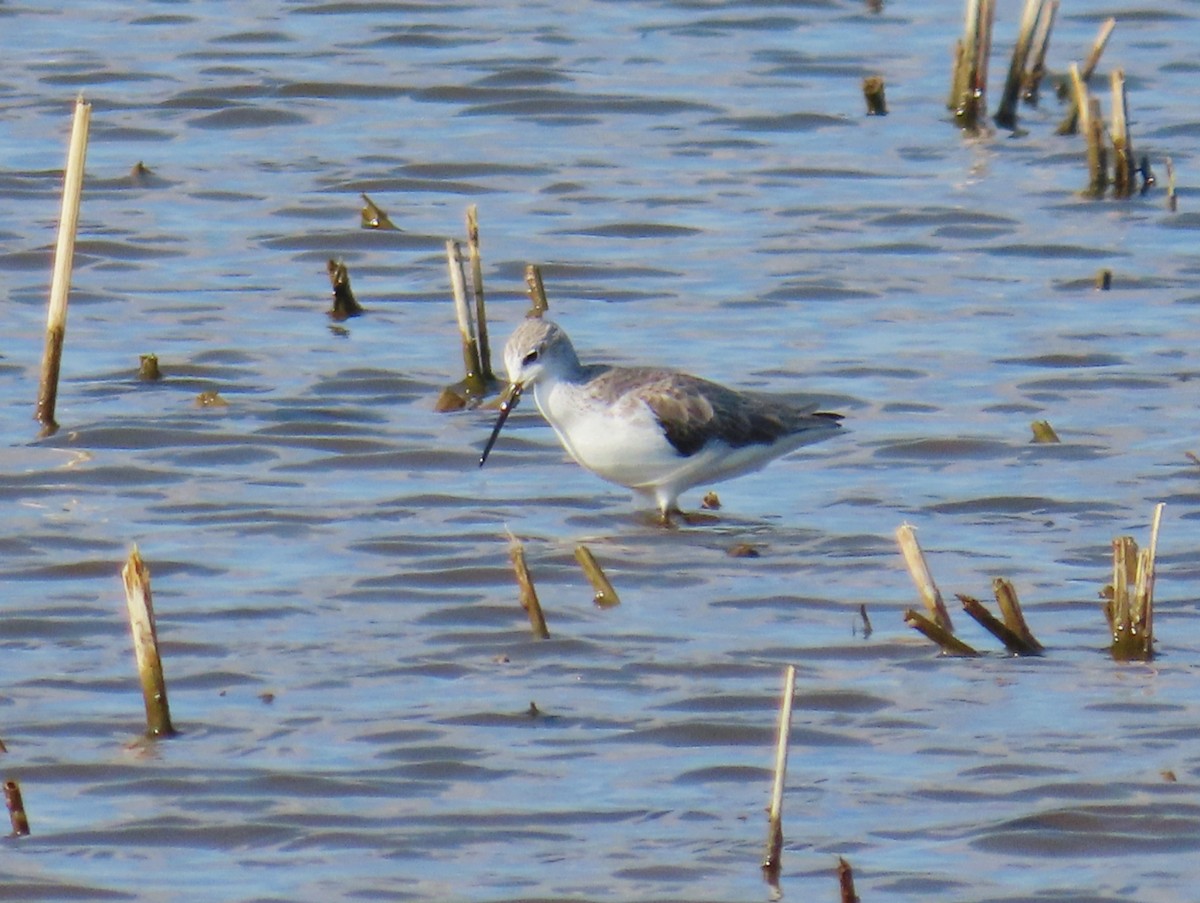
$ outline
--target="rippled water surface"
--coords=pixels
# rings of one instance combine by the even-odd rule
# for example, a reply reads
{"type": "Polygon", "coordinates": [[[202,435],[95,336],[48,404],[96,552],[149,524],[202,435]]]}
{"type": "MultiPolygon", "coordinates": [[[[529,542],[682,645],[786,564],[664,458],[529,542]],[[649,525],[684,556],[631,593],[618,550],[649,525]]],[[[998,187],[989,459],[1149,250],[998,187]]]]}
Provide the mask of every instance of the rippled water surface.
{"type": "MultiPolygon", "coordinates": [[[[863,901],[1194,901],[1199,877],[1200,468],[1194,461],[1200,349],[1195,147],[1200,131],[1200,5],[1191,0],[1124,6],[1064,0],[1048,60],[1055,72],[1082,58],[1106,16],[1120,20],[1098,75],[1127,70],[1134,148],[1149,157],[1160,187],[1127,201],[1087,201],[1081,140],[1053,134],[1063,111],[1048,89],[1017,132],[963,138],[944,109],[960,3],[702,2],[462,3],[20,3],[0,5],[0,252],[6,324],[0,344],[0,546],[0,772],[22,785],[33,834],[6,841],[0,899],[137,901],[522,900],[758,900],[771,894],[759,872],[782,665],[798,666],[780,890],[791,901],[836,900],[836,857],[850,860],[863,901]],[[571,464],[530,405],[515,414],[485,470],[475,467],[493,412],[434,413],[438,390],[461,375],[443,246],[478,204],[493,333],[499,343],[525,312],[523,265],[541,263],[553,312],[588,359],[667,363],[739,386],[812,394],[847,415],[844,435],[725,485],[719,522],[664,532],[633,516],[627,494],[571,464]],[[942,590],[985,596],[995,575],[1014,580],[1045,657],[945,659],[900,620],[917,600],[892,538],[901,522],[915,524],[942,590]],[[32,419],[71,102],[81,92],[94,109],[56,436],[40,439],[32,419]],[[1145,538],[1154,503],[1167,502],[1160,543],[1158,658],[1152,665],[1114,665],[1098,603],[1114,535],[1145,538]],[[118,572],[135,542],[150,566],[178,738],[146,743],[118,572]],[[532,640],[509,567],[507,530],[524,540],[553,637],[532,640]],[[344,259],[367,315],[336,329],[328,319],[327,259],[344,259]],[[598,610],[572,552],[586,541],[620,591],[620,607],[598,610]],[[891,115],[865,117],[861,77],[884,74],[891,115]],[[388,210],[399,231],[360,229],[361,192],[388,210]],[[138,355],[153,352],[166,379],[138,382],[138,355]],[[1030,444],[1035,419],[1053,423],[1061,445],[1030,444]],[[1166,158],[1179,181],[1179,212],[1165,206],[1166,158]],[[1114,272],[1111,292],[1092,287],[1102,268],[1114,272]],[[212,389],[228,406],[196,405],[212,389]]],[[[993,86],[1002,78],[1019,10],[1000,5],[993,86]]],[[[991,651],[997,644],[959,615],[962,638],[991,651]]]]}

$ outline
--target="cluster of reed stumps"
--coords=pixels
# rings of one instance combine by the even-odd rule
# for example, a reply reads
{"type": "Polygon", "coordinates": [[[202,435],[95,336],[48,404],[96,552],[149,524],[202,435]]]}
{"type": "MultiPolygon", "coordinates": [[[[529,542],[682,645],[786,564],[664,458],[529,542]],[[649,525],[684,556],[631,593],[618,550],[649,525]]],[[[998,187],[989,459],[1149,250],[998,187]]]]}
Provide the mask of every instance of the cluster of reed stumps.
{"type": "MultiPolygon", "coordinates": [[[[1104,125],[1099,98],[1089,95],[1089,83],[1117,23],[1115,17],[1104,21],[1083,67],[1072,62],[1067,72],[1054,78],[1059,96],[1069,102],[1070,108],[1057,130],[1058,135],[1084,134],[1087,150],[1088,180],[1085,195],[1101,198],[1111,189],[1113,198],[1128,198],[1136,192],[1144,193],[1156,182],[1147,156],[1136,158],[1128,125],[1128,106],[1123,69],[1110,72],[1111,110],[1109,126],[1104,125]]],[[[951,88],[947,104],[956,123],[969,134],[987,131],[987,80],[996,0],[967,0],[964,32],[955,49],[951,88]]],[[[1006,80],[993,120],[1001,128],[1016,130],[1018,126],[1017,108],[1022,101],[1034,107],[1039,101],[1041,81],[1047,76],[1046,57],[1060,0],[1026,0],[1006,80]]],[[[868,115],[886,115],[885,83],[881,74],[864,78],[863,89],[868,115]]],[[[1176,209],[1175,178],[1171,158],[1163,160],[1167,174],[1167,205],[1172,212],[1176,209]]]]}

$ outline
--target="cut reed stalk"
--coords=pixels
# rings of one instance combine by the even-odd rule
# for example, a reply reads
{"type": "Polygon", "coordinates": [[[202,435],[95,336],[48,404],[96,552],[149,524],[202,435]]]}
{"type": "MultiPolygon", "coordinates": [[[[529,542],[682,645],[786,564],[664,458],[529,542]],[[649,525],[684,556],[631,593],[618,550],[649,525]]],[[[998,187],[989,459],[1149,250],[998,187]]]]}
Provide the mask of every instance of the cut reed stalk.
{"type": "Polygon", "coordinates": [[[856,893],[855,889],[852,869],[849,863],[840,856],[838,860],[837,873],[839,882],[840,896],[841,903],[860,903],[860,899],[856,893]]]}
{"type": "Polygon", "coordinates": [[[951,619],[941,594],[935,583],[917,539],[914,528],[908,524],[903,524],[896,530],[896,537],[907,567],[925,606],[936,623],[947,632],[953,632],[951,619]]]}
{"type": "Polygon", "coordinates": [[[1152,519],[1150,545],[1139,552],[1136,542],[1129,535],[1113,539],[1113,580],[1104,610],[1112,638],[1110,649],[1112,657],[1119,661],[1149,661],[1153,656],[1153,596],[1158,538],[1164,504],[1158,503],[1152,519]]]}
{"type": "Polygon", "coordinates": [[[384,210],[375,204],[367,194],[361,194],[365,206],[361,209],[361,227],[368,229],[385,229],[396,230],[397,228],[384,210]]]}
{"type": "Polygon", "coordinates": [[[1034,443],[1050,444],[1059,443],[1060,439],[1050,423],[1046,420],[1033,421],[1031,425],[1034,443]]]}
{"type": "Polygon", "coordinates": [[[468,382],[480,382],[480,364],[478,343],[473,315],[467,300],[463,267],[464,263],[459,242],[451,239],[446,241],[448,268],[454,302],[456,316],[461,336],[465,377],[468,382]]]}
{"type": "Polygon", "coordinates": [[[887,116],[887,110],[884,77],[877,75],[865,77],[862,86],[868,115],[887,116]]]}
{"type": "Polygon", "coordinates": [[[1088,113],[1086,120],[1087,155],[1089,176],[1089,185],[1084,194],[1100,199],[1106,192],[1108,184],[1107,152],[1104,142],[1104,126],[1101,116],[1099,100],[1091,97],[1087,102],[1088,113]]]}
{"type": "Polygon", "coordinates": [[[1022,97],[1027,103],[1036,106],[1039,98],[1040,83],[1046,72],[1045,64],[1051,33],[1060,5],[1059,0],[1051,0],[1043,8],[1034,37],[1031,51],[1034,61],[1025,74],[1021,90],[1022,97]]]}
{"type": "Polygon", "coordinates": [[[1165,164],[1167,175],[1167,204],[1169,212],[1177,212],[1177,201],[1175,176],[1172,159],[1168,156],[1165,160],[1165,164]]]}
{"type": "Polygon", "coordinates": [[[527,289],[532,305],[526,317],[535,318],[541,318],[549,309],[548,302],[540,269],[536,264],[527,264],[525,271],[525,278],[527,289]]]}
{"type": "Polygon", "coordinates": [[[14,780],[5,780],[3,787],[6,805],[10,816],[10,821],[12,828],[12,836],[28,836],[30,832],[30,827],[19,784],[14,780]]]}
{"type": "Polygon", "coordinates": [[[945,654],[953,656],[968,657],[974,657],[979,655],[978,651],[956,637],[949,631],[937,623],[912,609],[907,609],[904,614],[904,622],[915,629],[940,647],[945,654]]]}
{"type": "MultiPolygon", "coordinates": [[[[1109,18],[1102,25],[1082,71],[1072,63],[1072,68],[1076,70],[1072,79],[1077,75],[1084,85],[1089,81],[1097,66],[1104,49],[1115,27],[1116,22],[1115,18],[1109,18]]],[[[1079,93],[1076,89],[1073,94],[1073,106],[1055,131],[1061,135],[1074,134],[1078,128],[1086,134],[1082,120],[1087,113],[1086,105],[1080,102],[1079,93]]]]}
{"type": "Polygon", "coordinates": [[[467,222],[469,253],[474,297],[480,367],[479,372],[485,384],[497,381],[492,369],[483,284],[482,267],[477,209],[476,205],[470,205],[467,210],[467,222]]]}
{"type": "Polygon", "coordinates": [[[519,590],[519,602],[528,615],[534,637],[547,640],[550,636],[546,622],[525,557],[523,545],[515,535],[509,532],[509,550],[519,590]]]}
{"type": "Polygon", "coordinates": [[[784,688],[780,706],[775,757],[774,773],[768,815],[768,832],[762,868],[769,881],[776,881],[781,868],[781,857],[783,842],[782,811],[795,684],[795,666],[787,665],[784,674],[784,688]]]}
{"type": "Polygon", "coordinates": [[[997,124],[1004,128],[1011,129],[1016,127],[1017,120],[1016,109],[1020,99],[1021,91],[1026,79],[1026,69],[1036,30],[1043,15],[1046,0],[1025,0],[1016,43],[1014,49],[1000,103],[994,118],[997,124]]]}
{"type": "Polygon", "coordinates": [[[145,704],[148,736],[157,738],[173,736],[176,732],[171,723],[163,668],[158,648],[149,571],[135,545],[122,572],[138,671],[145,704]]]}
{"type": "Polygon", "coordinates": [[[43,425],[43,435],[53,434],[59,428],[55,418],[57,396],[66,326],[68,304],[89,132],[91,106],[80,97],[76,101],[65,173],[59,225],[49,298],[45,344],[39,388],[34,418],[43,425]]]}
{"type": "Polygon", "coordinates": [[[575,550],[575,556],[594,590],[594,604],[601,608],[610,608],[620,605],[620,599],[611,583],[589,549],[584,544],[578,544],[575,550]]]}
{"type": "Polygon", "coordinates": [[[327,270],[333,293],[333,306],[327,313],[333,320],[340,321],[360,315],[365,312],[355,297],[351,288],[350,279],[346,265],[341,261],[330,259],[327,263],[327,270]]]}
{"type": "Polygon", "coordinates": [[[959,70],[954,77],[955,95],[953,106],[956,122],[963,129],[972,132],[978,131],[985,115],[987,74],[990,51],[992,26],[994,18],[994,0],[967,0],[962,54],[959,60],[959,70]]]}
{"type": "Polygon", "coordinates": [[[1111,136],[1113,151],[1113,189],[1115,197],[1126,198],[1134,193],[1136,182],[1136,170],[1130,134],[1128,128],[1127,98],[1123,70],[1117,69],[1112,72],[1110,76],[1112,113],[1111,136]]]}
{"type": "Polygon", "coordinates": [[[985,629],[1000,641],[1008,651],[1018,655],[1030,653],[1020,637],[1004,623],[989,612],[979,599],[963,594],[956,594],[962,604],[963,610],[985,629]]]}

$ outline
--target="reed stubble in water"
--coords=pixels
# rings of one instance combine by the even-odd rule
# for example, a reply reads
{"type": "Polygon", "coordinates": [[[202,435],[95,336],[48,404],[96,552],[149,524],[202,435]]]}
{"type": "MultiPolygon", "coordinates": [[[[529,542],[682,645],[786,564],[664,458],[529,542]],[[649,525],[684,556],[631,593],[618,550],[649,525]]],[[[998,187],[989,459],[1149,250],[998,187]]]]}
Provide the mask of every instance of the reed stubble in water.
{"type": "Polygon", "coordinates": [[[1001,612],[1002,620],[996,619],[977,598],[961,594],[956,594],[967,613],[1002,643],[1009,652],[1015,655],[1040,655],[1045,649],[1031,632],[1026,622],[1015,590],[1010,581],[997,577],[993,582],[993,591],[1001,612]]]}
{"type": "Polygon", "coordinates": [[[549,309],[548,301],[540,268],[534,264],[527,264],[525,271],[525,279],[532,306],[526,317],[542,317],[549,309]]]}
{"type": "Polygon", "coordinates": [[[144,699],[147,721],[147,734],[155,738],[173,736],[176,732],[171,723],[164,673],[158,648],[149,572],[135,545],[122,572],[138,671],[144,699]]]}
{"type": "Polygon", "coordinates": [[[21,791],[18,783],[12,779],[4,781],[4,793],[6,805],[9,813],[13,836],[26,836],[30,834],[30,827],[21,791]]]}
{"type": "MultiPolygon", "coordinates": [[[[1026,0],[1012,57],[1000,103],[994,118],[997,124],[1004,128],[1013,129],[1017,123],[1016,109],[1029,74],[1028,62],[1040,24],[1051,15],[1048,0],[1026,0]]],[[[1049,41],[1047,28],[1045,40],[1049,41]]]]}
{"type": "Polygon", "coordinates": [[[1110,131],[1113,150],[1113,177],[1112,181],[1114,196],[1126,199],[1132,195],[1135,187],[1136,168],[1134,164],[1134,154],[1128,126],[1128,109],[1124,73],[1123,69],[1116,69],[1110,74],[1112,114],[1112,119],[1110,131]]]}
{"type": "Polygon", "coordinates": [[[915,528],[908,524],[903,524],[896,530],[896,537],[908,570],[921,596],[923,602],[937,626],[948,632],[953,632],[951,619],[941,594],[933,578],[916,537],[915,528]]]}
{"type": "Polygon", "coordinates": [[[550,636],[547,625],[525,557],[523,545],[515,535],[509,532],[509,552],[519,590],[519,601],[529,618],[532,631],[535,637],[547,640],[550,636]]]}
{"type": "Polygon", "coordinates": [[[365,204],[361,210],[361,223],[363,229],[377,229],[398,230],[384,210],[377,205],[366,193],[360,194],[365,204]]]}
{"type": "Polygon", "coordinates": [[[327,270],[331,285],[334,299],[332,308],[328,312],[328,316],[337,321],[341,321],[363,314],[364,310],[355,297],[352,290],[348,270],[344,262],[331,259],[327,263],[327,270]]]}
{"type": "Polygon", "coordinates": [[[886,116],[888,112],[886,102],[884,77],[877,75],[865,77],[862,86],[868,115],[886,116]]]}
{"type": "Polygon", "coordinates": [[[985,115],[987,74],[995,7],[994,0],[967,0],[963,38],[957,44],[951,93],[948,106],[954,113],[956,123],[963,129],[970,132],[978,132],[985,115]]]}
{"type": "Polygon", "coordinates": [[[784,686],[779,715],[773,779],[770,801],[768,809],[768,831],[762,867],[766,880],[773,885],[777,884],[781,866],[781,856],[783,841],[782,816],[785,781],[795,687],[795,666],[787,665],[784,672],[784,686]]]}
{"type": "Polygon", "coordinates": [[[1113,541],[1113,582],[1107,589],[1104,610],[1111,636],[1110,652],[1115,661],[1149,661],[1153,656],[1153,598],[1158,538],[1164,504],[1158,503],[1152,519],[1149,547],[1139,551],[1137,544],[1131,536],[1116,537],[1113,541]]]}
{"type": "Polygon", "coordinates": [[[43,425],[45,434],[51,434],[59,428],[55,418],[58,386],[66,327],[68,302],[87,150],[91,106],[80,97],[76,101],[69,149],[65,173],[61,210],[48,308],[46,338],[35,417],[43,425]]]}
{"type": "Polygon", "coordinates": [[[620,605],[620,599],[610,581],[589,549],[584,544],[578,544],[575,550],[575,556],[594,590],[593,602],[596,606],[602,608],[610,608],[620,605]]]}
{"type": "MultiPolygon", "coordinates": [[[[1109,18],[1102,25],[1087,60],[1081,71],[1076,64],[1072,63],[1072,82],[1078,81],[1084,85],[1088,83],[1097,65],[1116,24],[1115,18],[1109,18]]],[[[1077,130],[1082,117],[1086,115],[1086,107],[1080,103],[1080,91],[1072,84],[1071,96],[1072,102],[1071,110],[1057,128],[1056,132],[1061,135],[1072,134],[1077,130]]]]}

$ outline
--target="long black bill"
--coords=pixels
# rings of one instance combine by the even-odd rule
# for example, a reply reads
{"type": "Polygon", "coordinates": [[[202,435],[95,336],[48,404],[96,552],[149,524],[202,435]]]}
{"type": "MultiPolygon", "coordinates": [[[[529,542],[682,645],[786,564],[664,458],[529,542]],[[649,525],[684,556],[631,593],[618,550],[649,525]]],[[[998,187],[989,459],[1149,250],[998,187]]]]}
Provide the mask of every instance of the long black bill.
{"type": "Polygon", "coordinates": [[[512,410],[518,405],[523,387],[513,382],[505,392],[501,399],[499,406],[499,414],[492,432],[484,448],[478,465],[482,468],[497,440],[503,426],[512,410]]]}

